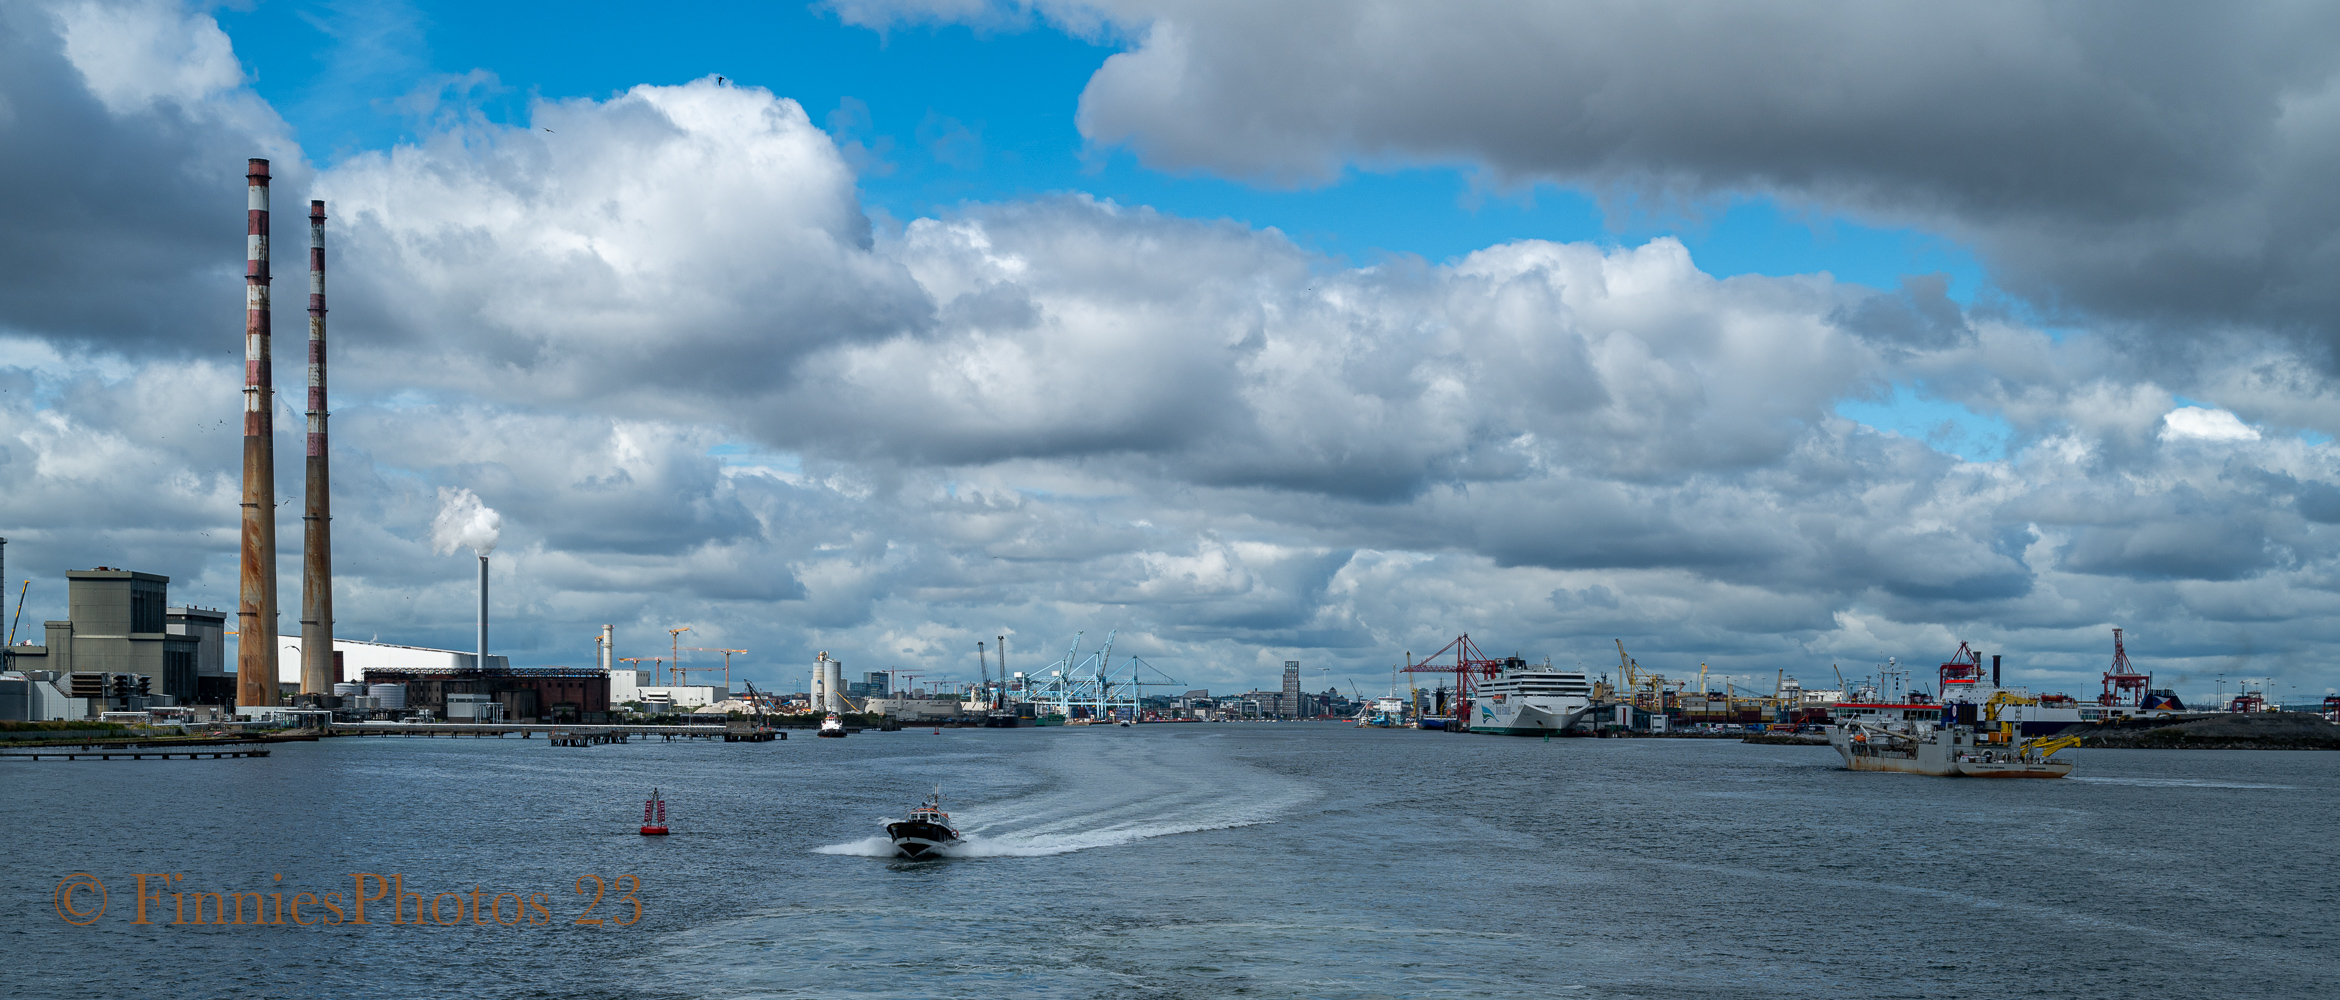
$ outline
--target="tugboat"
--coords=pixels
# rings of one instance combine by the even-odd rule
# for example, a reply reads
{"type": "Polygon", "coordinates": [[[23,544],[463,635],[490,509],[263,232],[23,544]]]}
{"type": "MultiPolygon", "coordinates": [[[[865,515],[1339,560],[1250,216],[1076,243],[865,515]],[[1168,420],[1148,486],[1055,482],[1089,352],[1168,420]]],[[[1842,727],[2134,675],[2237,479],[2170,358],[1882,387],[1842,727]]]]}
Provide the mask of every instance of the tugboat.
{"type": "Polygon", "coordinates": [[[848,734],[839,716],[833,712],[828,714],[819,727],[816,736],[824,738],[843,738],[848,734]]]}
{"type": "Polygon", "coordinates": [[[668,835],[669,831],[666,820],[664,803],[655,787],[652,796],[645,802],[643,822],[639,834],[646,836],[661,836],[668,835]]]}
{"type": "Polygon", "coordinates": [[[934,855],[942,848],[961,843],[963,838],[949,824],[949,815],[941,809],[939,786],[923,803],[913,809],[904,820],[887,824],[885,828],[898,857],[921,859],[934,855]]]}

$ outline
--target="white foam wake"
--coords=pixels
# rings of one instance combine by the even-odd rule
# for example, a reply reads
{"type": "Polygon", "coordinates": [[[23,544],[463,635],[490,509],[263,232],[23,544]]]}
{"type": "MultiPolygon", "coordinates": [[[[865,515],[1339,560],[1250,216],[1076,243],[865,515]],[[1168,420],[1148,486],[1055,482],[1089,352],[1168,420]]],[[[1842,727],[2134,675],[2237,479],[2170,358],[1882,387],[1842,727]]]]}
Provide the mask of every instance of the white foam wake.
{"type": "MultiPolygon", "coordinates": [[[[1018,784],[1045,789],[979,804],[957,814],[964,842],[941,850],[941,856],[956,858],[1036,857],[1126,845],[1154,838],[1268,823],[1319,793],[1304,781],[1254,768],[1215,754],[1209,743],[1185,741],[1170,755],[1165,747],[1066,740],[1066,746],[1032,763],[1041,772],[1018,784]]],[[[891,841],[882,835],[816,848],[818,854],[893,857],[891,841]]]]}
{"type": "Polygon", "coordinates": [[[2214,788],[2289,790],[2295,790],[2298,786],[2210,780],[2202,779],[2144,778],[2103,777],[2089,776],[2067,779],[2076,783],[2097,783],[2146,787],[2191,787],[2214,788]]]}

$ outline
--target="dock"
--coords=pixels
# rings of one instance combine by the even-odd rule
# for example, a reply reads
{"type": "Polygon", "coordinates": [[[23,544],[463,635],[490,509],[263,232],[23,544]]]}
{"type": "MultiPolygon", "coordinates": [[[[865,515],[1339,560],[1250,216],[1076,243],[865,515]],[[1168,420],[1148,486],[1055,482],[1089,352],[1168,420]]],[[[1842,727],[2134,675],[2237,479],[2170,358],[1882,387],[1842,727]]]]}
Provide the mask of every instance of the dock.
{"type": "Polygon", "coordinates": [[[361,722],[331,724],[328,730],[334,736],[385,736],[469,738],[503,738],[516,735],[526,740],[541,735],[593,734],[674,738],[718,739],[729,730],[723,725],[667,725],[504,723],[415,723],[361,722]]]}
{"type": "Polygon", "coordinates": [[[720,725],[484,723],[408,723],[366,722],[362,723],[333,723],[327,730],[331,736],[452,738],[505,738],[516,735],[524,740],[543,736],[550,746],[585,747],[653,740],[670,741],[678,739],[760,743],[786,739],[786,734],[771,730],[749,730],[720,725]]]}
{"type": "Polygon", "coordinates": [[[268,749],[250,748],[233,750],[183,751],[104,749],[53,750],[46,752],[22,752],[0,753],[0,758],[33,761],[44,760],[159,760],[232,759],[266,757],[271,753],[268,749]]]}

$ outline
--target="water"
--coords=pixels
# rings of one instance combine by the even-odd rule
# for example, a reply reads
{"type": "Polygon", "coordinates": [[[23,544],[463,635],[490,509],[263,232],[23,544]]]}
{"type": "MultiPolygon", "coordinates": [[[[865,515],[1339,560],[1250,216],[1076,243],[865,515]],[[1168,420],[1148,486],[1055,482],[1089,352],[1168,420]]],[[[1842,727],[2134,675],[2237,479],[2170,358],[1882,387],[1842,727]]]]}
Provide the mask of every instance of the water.
{"type": "Polygon", "coordinates": [[[1829,749],[1678,740],[1534,740],[1265,724],[923,731],[765,744],[659,743],[572,749],[519,740],[344,739],[282,746],[268,760],[5,764],[6,865],[0,871],[0,984],[13,996],[914,997],[1704,997],[1708,996],[2283,997],[2329,995],[2338,890],[2329,874],[2340,795],[2340,754],[2077,750],[2074,779],[1994,782],[1844,772],[1829,749]],[[135,872],[184,873],[183,891],[350,892],[353,872],[401,875],[408,891],[543,894],[547,925],[475,924],[385,925],[379,901],[366,927],[132,925],[135,872]],[[875,832],[938,782],[970,841],[959,859],[908,863],[878,856],[875,832]],[[53,907],[57,881],[82,870],[107,882],[108,911],[89,926],[68,926],[53,907]],[[639,876],[642,919],[631,926],[574,924],[593,891],[590,873],[606,886],[598,917],[627,919],[617,876],[639,876]],[[673,837],[639,837],[640,801],[655,784],[672,804],[673,837]]]}

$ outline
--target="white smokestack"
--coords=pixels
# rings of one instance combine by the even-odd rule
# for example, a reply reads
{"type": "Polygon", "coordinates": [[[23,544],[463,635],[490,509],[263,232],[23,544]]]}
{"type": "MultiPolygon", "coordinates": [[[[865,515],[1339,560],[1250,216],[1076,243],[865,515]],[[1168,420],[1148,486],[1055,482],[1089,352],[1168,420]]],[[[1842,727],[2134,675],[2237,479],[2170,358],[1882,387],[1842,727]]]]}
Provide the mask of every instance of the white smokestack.
{"type": "Polygon", "coordinates": [[[493,509],[487,507],[469,490],[440,487],[438,493],[442,506],[431,527],[434,552],[447,555],[467,546],[476,553],[479,561],[479,597],[476,666],[484,670],[488,664],[488,603],[489,557],[500,538],[501,515],[493,509]]]}

